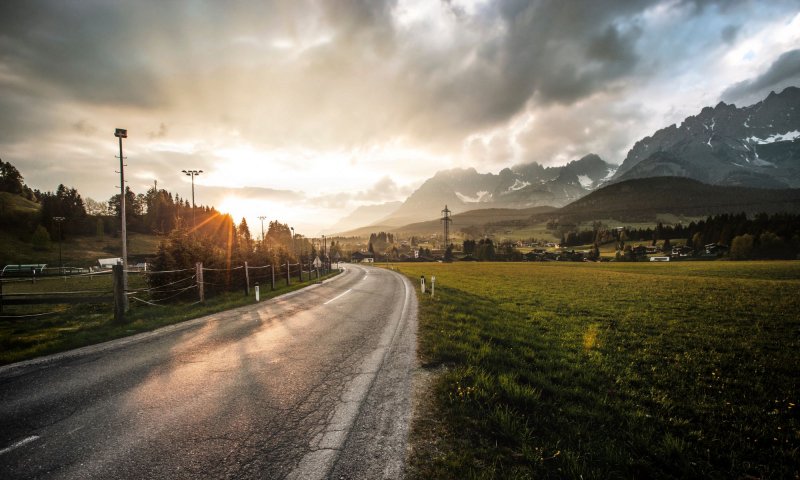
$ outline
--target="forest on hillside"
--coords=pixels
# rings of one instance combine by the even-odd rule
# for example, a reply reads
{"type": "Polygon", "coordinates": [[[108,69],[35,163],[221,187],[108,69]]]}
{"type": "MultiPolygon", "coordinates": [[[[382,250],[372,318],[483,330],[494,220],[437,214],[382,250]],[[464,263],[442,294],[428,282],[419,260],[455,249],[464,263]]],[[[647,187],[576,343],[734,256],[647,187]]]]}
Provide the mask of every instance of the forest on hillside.
{"type": "MultiPolygon", "coordinates": [[[[162,236],[156,255],[149,259],[158,270],[190,268],[198,261],[211,268],[225,268],[247,262],[256,265],[308,262],[317,255],[317,246],[309,239],[300,235],[292,236],[291,228],[277,220],[270,221],[263,238],[253,238],[244,217],[237,225],[228,214],[219,212],[212,206],[198,206],[193,209],[188,199],[155,186],[142,193],[137,193],[126,187],[125,195],[127,231],[162,236]]],[[[0,227],[9,234],[42,250],[49,248],[52,242],[76,236],[120,236],[120,194],[112,195],[107,202],[85,200],[76,189],[61,184],[53,191],[41,191],[27,186],[21,173],[11,163],[0,160],[0,193],[0,220],[0,227]],[[31,208],[18,208],[21,203],[31,208]]],[[[340,246],[333,240],[327,250],[332,255],[338,252],[340,246]]],[[[0,257],[0,263],[9,261],[0,257]]]]}

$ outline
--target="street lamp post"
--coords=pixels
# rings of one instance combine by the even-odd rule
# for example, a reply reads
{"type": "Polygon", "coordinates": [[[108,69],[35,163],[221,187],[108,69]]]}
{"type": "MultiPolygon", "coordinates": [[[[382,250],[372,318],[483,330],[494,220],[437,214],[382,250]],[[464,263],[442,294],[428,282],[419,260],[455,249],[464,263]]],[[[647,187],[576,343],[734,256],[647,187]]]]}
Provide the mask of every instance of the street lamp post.
{"type": "Polygon", "coordinates": [[[204,170],[182,170],[183,173],[191,177],[192,195],[192,211],[193,231],[196,227],[195,212],[195,198],[194,181],[194,177],[200,175],[204,170]]]}
{"type": "MultiPolygon", "coordinates": [[[[121,226],[122,252],[122,288],[123,292],[127,292],[128,285],[127,272],[128,267],[127,252],[127,238],[126,215],[126,194],[124,174],[124,160],[122,144],[122,139],[127,137],[127,129],[116,128],[115,135],[119,140],[120,180],[120,204],[121,226]]],[[[127,312],[128,304],[127,293],[123,295],[123,309],[127,312]]]]}
{"type": "Polygon", "coordinates": [[[264,241],[264,220],[268,217],[264,216],[260,216],[256,217],[261,221],[261,238],[262,244],[264,241]]]}
{"type": "Polygon", "coordinates": [[[291,233],[291,248],[293,257],[295,254],[296,256],[295,249],[295,242],[294,231],[294,227],[290,227],[291,233]]]}
{"type": "Polygon", "coordinates": [[[60,271],[63,276],[63,272],[64,273],[63,269],[62,244],[62,239],[61,224],[66,218],[62,216],[54,216],[52,221],[55,221],[58,226],[59,251],[59,259],[60,271]]]}

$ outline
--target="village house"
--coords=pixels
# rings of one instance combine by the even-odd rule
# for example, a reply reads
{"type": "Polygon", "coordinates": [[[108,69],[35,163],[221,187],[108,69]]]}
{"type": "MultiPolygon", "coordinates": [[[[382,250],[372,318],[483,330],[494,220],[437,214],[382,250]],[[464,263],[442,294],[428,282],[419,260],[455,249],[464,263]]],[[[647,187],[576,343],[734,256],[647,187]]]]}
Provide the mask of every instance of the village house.
{"type": "Polygon", "coordinates": [[[351,255],[351,263],[374,263],[374,254],[367,252],[356,252],[351,255]]]}

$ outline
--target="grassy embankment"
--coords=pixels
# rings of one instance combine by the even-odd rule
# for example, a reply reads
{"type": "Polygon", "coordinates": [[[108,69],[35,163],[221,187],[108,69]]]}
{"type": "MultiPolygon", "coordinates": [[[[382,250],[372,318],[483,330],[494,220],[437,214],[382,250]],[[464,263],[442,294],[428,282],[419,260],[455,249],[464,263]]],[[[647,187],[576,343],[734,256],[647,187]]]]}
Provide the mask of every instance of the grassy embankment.
{"type": "MultiPolygon", "coordinates": [[[[123,337],[210,314],[254,303],[254,291],[248,298],[242,292],[226,293],[210,298],[203,304],[190,305],[192,301],[173,301],[161,306],[151,306],[131,301],[131,309],[124,324],[114,323],[111,305],[60,305],[6,306],[2,315],[17,315],[38,312],[57,312],[43,317],[13,318],[0,319],[0,365],[6,364],[123,337]]],[[[15,282],[4,285],[4,291],[8,293],[92,290],[112,291],[110,274],[98,277],[81,277],[64,279],[59,277],[40,280],[35,284],[28,282],[15,282]]],[[[276,282],[275,292],[262,287],[260,294],[261,301],[311,285],[317,279],[300,282],[294,279],[288,288],[283,280],[276,282]]],[[[130,289],[143,286],[142,278],[131,274],[130,289]]],[[[328,276],[337,275],[337,271],[328,276]]]]}
{"type": "MultiPolygon", "coordinates": [[[[65,266],[82,267],[97,266],[97,259],[104,258],[119,257],[121,249],[121,239],[110,236],[75,236],[66,238],[62,245],[62,257],[65,266]]],[[[36,250],[29,241],[25,241],[7,232],[0,232],[0,267],[10,263],[43,263],[56,268],[59,264],[59,248],[58,241],[53,241],[45,250],[36,250]]],[[[128,247],[129,255],[133,257],[146,256],[155,256],[159,242],[164,238],[154,235],[149,235],[131,232],[128,236],[128,247]]]]}
{"type": "Polygon", "coordinates": [[[412,427],[411,478],[797,478],[800,473],[800,376],[800,262],[689,262],[668,264],[408,264],[397,267],[418,285],[420,275],[436,275],[436,298],[420,298],[420,356],[423,366],[436,372],[412,427]]]}

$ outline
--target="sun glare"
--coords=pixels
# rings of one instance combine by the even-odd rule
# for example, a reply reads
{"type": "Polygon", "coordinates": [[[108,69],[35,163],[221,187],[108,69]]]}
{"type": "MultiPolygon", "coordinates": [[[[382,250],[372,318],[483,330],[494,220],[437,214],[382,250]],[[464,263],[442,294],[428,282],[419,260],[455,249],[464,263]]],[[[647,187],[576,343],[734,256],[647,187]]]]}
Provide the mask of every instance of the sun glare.
{"type": "Polygon", "coordinates": [[[230,214],[237,224],[244,217],[250,222],[252,219],[262,215],[266,215],[270,218],[282,218],[280,215],[286,212],[279,213],[275,210],[281,209],[281,205],[259,200],[243,198],[236,196],[226,196],[223,200],[219,208],[220,212],[230,214]]]}
{"type": "Polygon", "coordinates": [[[264,221],[265,230],[269,222],[276,220],[296,228],[297,233],[305,235],[315,235],[319,229],[326,226],[321,224],[318,225],[303,219],[312,218],[323,218],[327,216],[317,210],[300,207],[293,207],[282,202],[243,198],[235,195],[228,195],[221,201],[219,208],[219,212],[230,214],[235,224],[239,224],[242,218],[246,219],[252,236],[260,235],[261,225],[260,216],[266,217],[264,221]]]}

